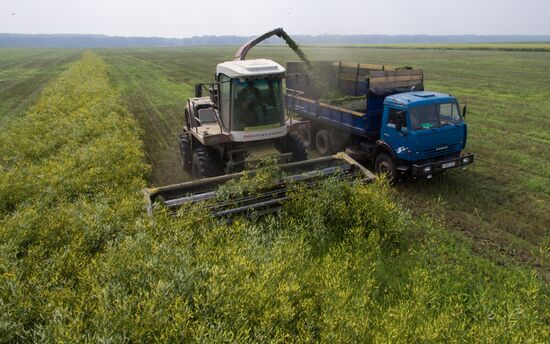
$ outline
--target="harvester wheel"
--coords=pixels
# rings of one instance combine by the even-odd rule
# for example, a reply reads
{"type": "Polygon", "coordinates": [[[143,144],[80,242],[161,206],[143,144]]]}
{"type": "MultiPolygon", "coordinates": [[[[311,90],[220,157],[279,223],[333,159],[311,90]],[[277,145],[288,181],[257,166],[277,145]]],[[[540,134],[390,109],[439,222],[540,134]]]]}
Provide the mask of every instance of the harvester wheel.
{"type": "Polygon", "coordinates": [[[310,128],[303,126],[302,125],[299,129],[299,135],[302,141],[305,148],[310,148],[312,145],[312,133],[310,128]]]}
{"type": "Polygon", "coordinates": [[[297,134],[293,133],[289,133],[285,138],[284,145],[282,151],[284,153],[292,153],[293,161],[300,161],[307,160],[307,153],[303,143],[301,139],[297,134]]]}
{"type": "Polygon", "coordinates": [[[377,174],[386,174],[388,179],[391,181],[394,181],[396,177],[396,168],[393,159],[388,155],[384,153],[378,155],[375,161],[375,170],[377,174]]]}
{"type": "Polygon", "coordinates": [[[322,129],[317,132],[315,139],[315,143],[316,149],[320,155],[325,156],[330,155],[334,153],[333,147],[331,146],[331,142],[329,133],[326,129],[322,129]]]}
{"type": "Polygon", "coordinates": [[[204,146],[200,146],[195,149],[193,156],[192,163],[192,167],[193,177],[204,178],[217,176],[222,174],[223,170],[220,162],[214,151],[204,146]]]}
{"type": "Polygon", "coordinates": [[[193,157],[191,149],[191,144],[190,137],[187,135],[184,135],[180,136],[180,142],[179,146],[180,150],[180,158],[182,166],[185,171],[189,171],[191,170],[192,162],[193,157]]]}

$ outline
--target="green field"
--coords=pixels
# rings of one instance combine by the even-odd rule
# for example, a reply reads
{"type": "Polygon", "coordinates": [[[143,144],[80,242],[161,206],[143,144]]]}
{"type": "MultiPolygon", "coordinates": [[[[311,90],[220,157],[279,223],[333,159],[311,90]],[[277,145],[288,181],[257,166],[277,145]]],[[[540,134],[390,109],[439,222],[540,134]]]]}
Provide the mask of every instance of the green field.
{"type": "Polygon", "coordinates": [[[445,44],[441,43],[407,43],[385,44],[340,45],[336,44],[331,46],[337,48],[357,48],[394,49],[432,50],[468,50],[491,51],[533,52],[550,52],[550,44],[547,42],[541,42],[539,43],[449,43],[445,44]]]}
{"type": "MultiPolygon", "coordinates": [[[[423,67],[427,89],[450,92],[469,105],[469,150],[477,155],[477,162],[466,171],[451,171],[430,181],[409,182],[392,187],[379,182],[363,187],[329,180],[317,190],[299,191],[278,215],[223,224],[189,207],[175,217],[159,212],[152,219],[144,213],[141,189],[146,185],[159,185],[188,179],[179,168],[177,142],[186,98],[192,95],[193,83],[212,80],[216,63],[230,59],[236,47],[96,50],[94,54],[63,50],[0,50],[6,77],[1,87],[0,178],[0,342],[263,342],[267,341],[422,342],[544,342],[549,337],[550,291],[549,247],[550,202],[550,98],[550,53],[540,52],[309,47],[304,51],[312,58],[423,67]],[[25,63],[38,69],[25,73],[25,63]]],[[[296,58],[283,47],[259,47],[249,57],[268,57],[282,63],[296,58]]],[[[263,179],[278,171],[268,169],[259,174],[263,179]]]]}
{"type": "MultiPolygon", "coordinates": [[[[414,210],[440,218],[449,227],[466,235],[479,252],[503,264],[519,261],[538,268],[548,279],[548,269],[541,266],[541,262],[548,258],[550,217],[550,119],[547,115],[550,111],[550,54],[536,52],[395,50],[363,48],[306,47],[305,51],[313,60],[339,59],[345,61],[394,65],[408,65],[424,69],[426,88],[450,93],[469,105],[469,135],[468,150],[476,154],[477,162],[467,171],[453,171],[430,182],[421,181],[398,186],[402,201],[414,210]]],[[[193,94],[193,83],[212,80],[216,63],[231,59],[235,47],[216,48],[107,50],[99,53],[108,62],[115,86],[120,89],[132,113],[137,116],[146,132],[144,140],[152,171],[150,182],[156,185],[179,182],[186,177],[179,170],[177,137],[181,130],[185,99],[193,94]]],[[[249,57],[270,57],[283,64],[296,58],[289,49],[277,47],[258,47],[249,57]]]]}

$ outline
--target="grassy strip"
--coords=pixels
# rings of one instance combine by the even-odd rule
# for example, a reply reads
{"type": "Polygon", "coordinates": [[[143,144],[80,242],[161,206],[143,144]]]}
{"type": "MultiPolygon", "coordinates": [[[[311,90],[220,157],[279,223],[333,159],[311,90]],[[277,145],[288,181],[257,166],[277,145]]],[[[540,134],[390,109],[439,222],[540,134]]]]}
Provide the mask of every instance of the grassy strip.
{"type": "Polygon", "coordinates": [[[133,229],[130,225],[143,209],[138,191],[144,186],[144,178],[147,168],[143,163],[142,143],[138,139],[140,132],[139,127],[110,87],[105,64],[95,55],[86,52],[80,61],[75,63],[54,82],[45,88],[40,98],[27,114],[11,122],[0,134],[0,220],[0,336],[3,341],[34,337],[41,326],[53,321],[56,310],[70,308],[87,296],[81,292],[80,275],[90,261],[108,245],[133,229]]]}
{"type": "Polygon", "coordinates": [[[0,187],[0,340],[5,341],[74,342],[277,341],[470,341],[482,338],[487,341],[543,342],[548,336],[548,287],[529,271],[499,266],[474,255],[468,248],[428,219],[415,219],[392,200],[391,191],[381,183],[362,187],[329,180],[315,190],[300,190],[280,215],[253,221],[241,220],[228,226],[192,209],[182,209],[179,219],[160,212],[152,221],[143,212],[140,193],[146,171],[137,125],[109,87],[104,63],[93,54],[87,54],[50,86],[29,113],[0,134],[0,143],[8,148],[1,154],[0,187]]]}

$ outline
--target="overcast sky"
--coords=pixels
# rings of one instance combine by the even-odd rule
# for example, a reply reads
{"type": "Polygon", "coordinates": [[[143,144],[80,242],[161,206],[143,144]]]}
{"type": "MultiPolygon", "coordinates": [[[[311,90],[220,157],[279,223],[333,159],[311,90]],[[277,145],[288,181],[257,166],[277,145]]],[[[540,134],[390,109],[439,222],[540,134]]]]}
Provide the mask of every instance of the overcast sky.
{"type": "Polygon", "coordinates": [[[88,33],[127,36],[187,37],[197,35],[255,35],[280,26],[291,34],[444,34],[550,34],[550,0],[386,0],[281,0],[275,1],[243,0],[70,0],[0,0],[0,33],[88,33]]]}

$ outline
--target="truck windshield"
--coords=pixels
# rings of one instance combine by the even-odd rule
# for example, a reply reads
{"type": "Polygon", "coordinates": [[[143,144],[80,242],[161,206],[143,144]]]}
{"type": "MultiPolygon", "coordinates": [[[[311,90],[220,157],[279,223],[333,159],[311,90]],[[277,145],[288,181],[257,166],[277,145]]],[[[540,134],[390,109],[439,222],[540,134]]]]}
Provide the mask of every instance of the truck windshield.
{"type": "Polygon", "coordinates": [[[232,79],[232,92],[233,114],[232,118],[233,130],[260,130],[283,125],[284,117],[282,98],[281,78],[261,78],[257,79],[232,79]]]}
{"type": "Polygon", "coordinates": [[[411,123],[413,129],[428,129],[438,127],[445,125],[457,123],[461,121],[461,117],[457,103],[444,103],[442,104],[432,104],[415,107],[410,110],[411,123]]]}

